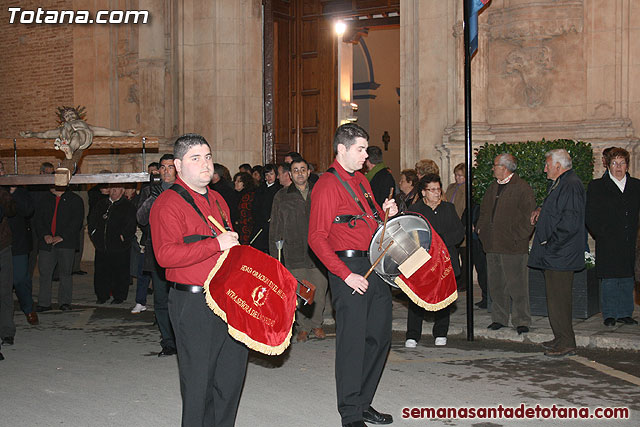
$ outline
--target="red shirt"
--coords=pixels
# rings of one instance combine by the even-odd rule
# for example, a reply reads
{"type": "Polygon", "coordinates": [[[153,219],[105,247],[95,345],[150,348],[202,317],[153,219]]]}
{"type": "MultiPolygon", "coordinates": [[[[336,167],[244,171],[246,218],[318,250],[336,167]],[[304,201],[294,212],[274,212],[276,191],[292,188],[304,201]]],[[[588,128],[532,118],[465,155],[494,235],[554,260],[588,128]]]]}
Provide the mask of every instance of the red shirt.
{"type": "MultiPolygon", "coordinates": [[[[166,278],[170,281],[186,284],[202,286],[222,253],[216,238],[209,238],[191,243],[184,243],[183,237],[194,235],[212,235],[211,230],[191,205],[186,202],[183,197],[173,190],[168,189],[162,192],[153,204],[149,220],[151,231],[154,254],[158,264],[166,269],[166,278]]],[[[220,194],[208,188],[208,203],[204,196],[193,191],[178,177],[175,183],[181,185],[190,193],[199,209],[206,218],[211,214],[221,225],[223,222],[215,201],[219,202],[228,219],[230,216],[228,206],[220,194]]],[[[219,235],[221,233],[214,225],[210,224],[219,235]]]]}
{"type": "MultiPolygon", "coordinates": [[[[361,215],[362,211],[356,202],[344,187],[342,183],[330,172],[323,173],[313,188],[308,239],[310,247],[329,271],[344,280],[351,274],[351,270],[336,256],[335,251],[348,250],[368,250],[373,235],[378,225],[360,187],[361,183],[373,199],[371,187],[365,176],[360,171],[350,175],[336,160],[331,165],[338,173],[343,180],[348,183],[364,207],[368,215],[361,220],[357,220],[354,228],[349,227],[348,223],[332,223],[337,215],[361,215]]],[[[374,205],[382,219],[384,216],[378,204],[373,200],[374,205]]]]}

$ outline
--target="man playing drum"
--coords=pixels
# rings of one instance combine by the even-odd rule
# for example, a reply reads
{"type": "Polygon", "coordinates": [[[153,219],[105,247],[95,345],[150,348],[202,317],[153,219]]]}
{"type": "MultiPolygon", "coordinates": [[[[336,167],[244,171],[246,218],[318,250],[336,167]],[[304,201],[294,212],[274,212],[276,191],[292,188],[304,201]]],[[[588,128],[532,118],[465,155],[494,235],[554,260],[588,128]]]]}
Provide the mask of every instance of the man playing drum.
{"type": "MultiPolygon", "coordinates": [[[[336,359],[335,363],[338,406],[343,426],[358,427],[366,426],[365,421],[375,424],[390,424],[393,420],[391,415],[379,413],[370,406],[383,370],[391,340],[391,293],[388,285],[374,273],[367,280],[363,277],[371,265],[367,253],[372,236],[378,226],[383,211],[373,199],[371,188],[366,178],[359,171],[366,159],[369,134],[358,125],[350,123],[339,127],[335,133],[333,146],[336,157],[328,172],[322,175],[313,189],[309,229],[309,245],[329,271],[329,282],[332,294],[333,305],[336,311],[336,359]]],[[[393,217],[398,210],[394,200],[387,200],[382,205],[393,217]]]]}
{"type": "Polygon", "coordinates": [[[187,134],[177,138],[174,147],[174,162],[177,178],[173,187],[161,193],[153,204],[150,215],[150,222],[154,253],[159,264],[166,269],[166,277],[171,287],[168,302],[169,314],[176,338],[182,405],[182,426],[233,426],[247,366],[248,349],[229,335],[226,322],[213,313],[206,303],[203,285],[222,252],[238,244],[238,234],[234,232],[217,233],[204,218],[212,217],[220,223],[224,222],[222,211],[229,217],[229,208],[220,194],[207,188],[213,174],[213,165],[210,145],[201,135],[187,134]]]}

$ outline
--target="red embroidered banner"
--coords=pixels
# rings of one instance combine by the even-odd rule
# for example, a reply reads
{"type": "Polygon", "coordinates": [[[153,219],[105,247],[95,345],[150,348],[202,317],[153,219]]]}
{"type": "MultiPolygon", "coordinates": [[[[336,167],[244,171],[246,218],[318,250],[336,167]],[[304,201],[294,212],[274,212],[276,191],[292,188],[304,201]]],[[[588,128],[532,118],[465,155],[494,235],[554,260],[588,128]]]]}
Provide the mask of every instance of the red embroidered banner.
{"type": "Polygon", "coordinates": [[[404,293],[408,295],[413,302],[419,306],[429,311],[436,311],[446,307],[457,299],[457,286],[453,269],[449,253],[441,237],[430,226],[432,234],[431,245],[429,251],[431,258],[408,278],[401,274],[395,279],[395,283],[399,286],[404,293]]]}
{"type": "Polygon", "coordinates": [[[204,285],[207,305],[228,324],[228,330],[230,335],[250,348],[265,354],[274,355],[281,354],[289,346],[296,307],[296,296],[297,280],[283,265],[274,258],[250,246],[239,245],[224,252],[210,273],[204,285]]]}

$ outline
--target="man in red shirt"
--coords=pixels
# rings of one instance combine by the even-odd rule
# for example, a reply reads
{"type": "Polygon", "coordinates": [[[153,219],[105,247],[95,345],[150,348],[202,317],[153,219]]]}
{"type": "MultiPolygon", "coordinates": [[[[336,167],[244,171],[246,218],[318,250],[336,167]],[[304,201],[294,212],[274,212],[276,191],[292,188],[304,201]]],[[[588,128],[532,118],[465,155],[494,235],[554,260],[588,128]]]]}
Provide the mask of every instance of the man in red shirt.
{"type": "Polygon", "coordinates": [[[212,215],[220,224],[224,222],[215,202],[220,204],[228,219],[229,215],[228,206],[220,194],[207,187],[214,173],[210,145],[201,135],[187,134],[177,138],[174,147],[174,161],[177,177],[174,186],[160,194],[152,206],[150,220],[153,247],[157,262],[166,269],[166,277],[170,287],[168,306],[170,319],[175,333],[182,400],[182,426],[206,425],[233,426],[246,371],[248,351],[244,345],[236,341],[227,333],[227,324],[208,308],[203,291],[203,284],[222,252],[238,244],[238,234],[234,232],[218,234],[205,218],[212,215]],[[190,204],[189,199],[196,205],[200,213],[190,204]]]}
{"type": "MultiPolygon", "coordinates": [[[[313,189],[308,239],[309,245],[329,271],[329,282],[332,294],[333,305],[336,311],[336,375],[338,407],[344,426],[355,427],[366,426],[365,421],[375,424],[390,424],[393,420],[391,415],[378,413],[371,405],[384,366],[391,342],[391,293],[388,285],[374,273],[367,280],[363,277],[371,265],[367,256],[368,246],[384,212],[375,201],[368,180],[359,172],[367,157],[368,133],[359,126],[351,123],[340,126],[335,133],[333,145],[336,158],[328,172],[322,175],[313,189]]],[[[395,201],[386,199],[382,209],[389,208],[391,217],[398,212],[395,201]]]]}

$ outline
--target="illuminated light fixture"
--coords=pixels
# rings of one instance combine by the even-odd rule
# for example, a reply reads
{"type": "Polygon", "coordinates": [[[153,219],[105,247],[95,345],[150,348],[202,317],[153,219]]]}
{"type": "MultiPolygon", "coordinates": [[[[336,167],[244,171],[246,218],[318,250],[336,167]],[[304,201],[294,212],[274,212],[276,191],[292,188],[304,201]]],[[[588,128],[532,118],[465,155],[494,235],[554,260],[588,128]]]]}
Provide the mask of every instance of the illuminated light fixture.
{"type": "Polygon", "coordinates": [[[346,30],[346,24],[342,21],[337,21],[335,24],[334,28],[337,36],[342,37],[346,30]]]}
{"type": "Polygon", "coordinates": [[[350,106],[353,112],[357,112],[358,110],[358,104],[354,103],[350,103],[350,106]]]}

